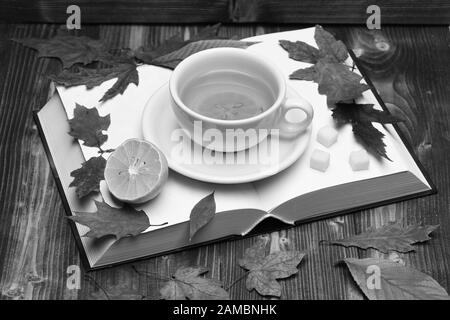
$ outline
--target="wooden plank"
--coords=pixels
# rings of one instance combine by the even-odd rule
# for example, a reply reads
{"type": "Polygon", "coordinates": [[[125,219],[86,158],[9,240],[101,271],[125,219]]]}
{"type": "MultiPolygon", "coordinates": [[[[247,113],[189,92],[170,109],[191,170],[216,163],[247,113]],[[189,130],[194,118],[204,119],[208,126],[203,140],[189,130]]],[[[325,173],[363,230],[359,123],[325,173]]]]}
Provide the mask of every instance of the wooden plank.
{"type": "Polygon", "coordinates": [[[450,23],[450,2],[443,0],[435,0],[421,1],[409,0],[381,0],[377,1],[365,0],[286,0],[282,1],[278,0],[236,0],[233,9],[231,19],[233,21],[240,22],[314,24],[361,24],[365,25],[366,21],[369,16],[366,11],[368,6],[375,4],[380,7],[381,17],[381,21],[382,25],[391,24],[446,24],[450,23]]]}
{"type": "Polygon", "coordinates": [[[222,22],[300,24],[365,24],[368,16],[366,10],[369,5],[376,4],[381,8],[381,24],[450,24],[450,3],[446,0],[380,0],[375,3],[370,0],[224,0],[155,0],[80,0],[76,1],[68,0],[46,0],[36,1],[18,0],[14,1],[6,0],[0,0],[0,19],[9,22],[65,23],[68,16],[66,10],[69,5],[76,4],[81,8],[81,23],[191,23],[222,22]]]}
{"type": "MultiPolygon", "coordinates": [[[[201,265],[210,269],[209,276],[221,280],[227,287],[245,273],[237,263],[244,253],[258,238],[222,242],[178,253],[90,273],[87,278],[82,277],[81,290],[70,290],[66,287],[67,267],[80,264],[74,241],[64,218],[62,205],[38,136],[31,118],[31,111],[38,109],[46,102],[49,82],[45,75],[55,72],[58,68],[53,62],[37,58],[33,51],[6,40],[11,37],[48,37],[56,33],[58,26],[46,25],[0,25],[0,59],[6,63],[0,64],[0,171],[0,298],[69,299],[99,299],[123,297],[157,299],[164,281],[157,278],[169,276],[181,265],[201,265]]],[[[354,27],[331,29],[351,47],[359,52],[361,61],[383,97],[394,112],[403,112],[408,119],[404,129],[440,191],[438,195],[302,225],[291,229],[262,236],[269,252],[291,249],[306,250],[308,254],[300,266],[298,275],[282,281],[284,299],[363,299],[345,267],[336,263],[345,257],[362,257],[379,255],[375,250],[366,251],[318,244],[320,240],[345,237],[394,220],[415,223],[442,224],[430,242],[417,246],[417,252],[398,256],[404,261],[431,275],[448,290],[450,286],[450,247],[448,243],[450,228],[449,206],[450,190],[450,164],[447,160],[450,142],[450,113],[447,107],[450,100],[450,64],[449,31],[447,27],[387,27],[378,32],[354,27]]],[[[82,28],[82,33],[101,38],[113,46],[137,48],[142,45],[156,44],[180,31],[187,37],[195,33],[198,26],[110,26],[82,28]]],[[[222,36],[236,35],[243,37],[289,29],[294,26],[266,27],[249,25],[241,26],[225,26],[221,31],[222,36]]],[[[245,290],[245,281],[241,280],[230,288],[232,299],[262,299],[259,294],[245,290]]]]}
{"type": "Polygon", "coordinates": [[[230,0],[197,0],[193,1],[189,0],[96,0],[79,0],[75,1],[69,0],[46,0],[36,1],[18,0],[14,1],[0,0],[0,20],[11,22],[65,23],[69,15],[66,12],[68,6],[75,4],[79,6],[81,10],[81,23],[194,23],[215,22],[228,20],[229,4],[230,0]]]}

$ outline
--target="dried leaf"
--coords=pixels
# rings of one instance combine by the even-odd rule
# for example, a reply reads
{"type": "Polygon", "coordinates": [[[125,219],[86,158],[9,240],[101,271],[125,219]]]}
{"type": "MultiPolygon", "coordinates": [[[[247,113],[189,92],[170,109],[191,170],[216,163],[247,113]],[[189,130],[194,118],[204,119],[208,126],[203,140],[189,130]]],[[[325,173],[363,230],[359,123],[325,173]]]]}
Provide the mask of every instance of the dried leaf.
{"type": "Polygon", "coordinates": [[[438,228],[438,225],[424,225],[426,226],[414,225],[403,227],[397,223],[393,224],[390,224],[377,229],[372,228],[363,233],[345,239],[328,241],[332,244],[341,245],[347,247],[353,246],[364,249],[373,248],[385,253],[393,250],[404,253],[414,251],[412,244],[426,241],[431,239],[428,235],[433,231],[438,228]]]}
{"type": "Polygon", "coordinates": [[[261,255],[262,251],[261,248],[253,248],[253,247],[246,250],[245,257],[239,260],[239,265],[249,271],[246,282],[246,286],[249,291],[255,289],[259,294],[280,297],[281,295],[281,286],[276,279],[286,278],[298,272],[297,267],[305,255],[305,253],[297,251],[281,251],[273,253],[265,257],[261,255]]]}
{"type": "Polygon", "coordinates": [[[332,116],[338,124],[352,123],[353,131],[357,140],[366,147],[370,153],[377,157],[383,157],[390,160],[386,153],[385,147],[386,147],[385,143],[383,142],[384,134],[375,128],[372,124],[372,122],[378,122],[383,124],[400,122],[404,119],[391,115],[389,112],[374,109],[372,104],[358,104],[354,102],[348,103],[336,103],[336,105],[332,112],[332,116]]]}
{"type": "Polygon", "coordinates": [[[137,87],[139,83],[139,76],[136,67],[135,63],[124,64],[124,69],[119,73],[117,81],[114,84],[104,95],[100,100],[101,103],[112,98],[119,94],[123,94],[126,89],[130,83],[134,83],[137,87]]]}
{"type": "Polygon", "coordinates": [[[318,49],[302,41],[293,42],[286,40],[280,40],[279,42],[280,46],[288,52],[290,58],[302,62],[316,64],[320,57],[318,49]]]}
{"type": "Polygon", "coordinates": [[[345,45],[341,40],[337,41],[332,34],[324,30],[320,25],[316,25],[314,37],[320,51],[320,55],[323,60],[327,60],[331,62],[344,62],[348,57],[348,53],[347,49],[345,45]]]}
{"type": "Polygon", "coordinates": [[[431,277],[411,267],[405,266],[393,261],[375,258],[360,259],[348,258],[344,260],[350,271],[353,278],[368,299],[373,300],[450,300],[447,291],[442,287],[431,277]]]}
{"type": "Polygon", "coordinates": [[[363,122],[376,122],[384,124],[401,122],[403,119],[399,117],[392,115],[386,111],[374,109],[374,104],[358,104],[353,102],[351,103],[337,103],[335,108],[333,110],[332,115],[338,124],[348,123],[363,122]]]}
{"type": "Polygon", "coordinates": [[[295,71],[290,75],[290,79],[313,81],[317,82],[318,80],[318,76],[319,76],[314,65],[310,67],[302,69],[299,69],[295,71]]]}
{"type": "Polygon", "coordinates": [[[350,71],[348,67],[339,63],[331,63],[319,61],[315,66],[318,76],[316,77],[316,81],[319,85],[318,90],[320,94],[327,96],[327,103],[330,108],[332,108],[339,102],[352,100],[360,96],[365,91],[370,88],[365,84],[360,83],[362,77],[354,72],[350,71]]]}
{"type": "Polygon", "coordinates": [[[99,116],[98,110],[95,108],[90,109],[78,104],[77,103],[74,112],[74,117],[68,121],[70,126],[70,130],[69,134],[75,138],[82,140],[84,145],[90,147],[99,147],[107,140],[108,136],[102,133],[103,130],[107,130],[110,124],[110,115],[105,116],[103,117],[99,116]]]}
{"type": "Polygon", "coordinates": [[[360,123],[352,123],[353,128],[353,132],[358,142],[360,142],[367,150],[369,152],[376,157],[383,157],[388,160],[392,161],[387,155],[386,150],[386,146],[384,142],[383,143],[384,134],[375,128],[370,122],[366,122],[360,123]]]}
{"type": "Polygon", "coordinates": [[[350,70],[348,66],[341,64],[348,58],[348,52],[343,42],[337,40],[328,32],[324,30],[321,26],[317,25],[314,36],[319,49],[317,49],[301,41],[293,42],[284,40],[280,40],[280,44],[284,49],[288,51],[290,57],[296,60],[309,63],[314,63],[314,66],[297,70],[290,75],[291,79],[314,81],[319,84],[319,93],[327,96],[327,103],[330,108],[334,107],[335,103],[340,102],[350,101],[358,97],[369,88],[366,84],[361,83],[362,77],[350,70]]]}
{"type": "Polygon", "coordinates": [[[106,160],[101,156],[93,157],[88,160],[82,164],[81,168],[74,170],[69,174],[75,179],[70,183],[69,187],[75,187],[78,198],[82,198],[86,196],[92,192],[99,192],[100,188],[100,181],[104,179],[104,172],[106,164],[106,160]]]}
{"type": "Polygon", "coordinates": [[[48,77],[57,84],[65,87],[69,87],[82,85],[86,85],[86,89],[91,89],[94,87],[99,85],[108,80],[119,77],[119,76],[130,68],[127,64],[120,64],[110,68],[94,69],[84,68],[80,68],[76,71],[67,70],[63,70],[60,74],[56,75],[51,75],[48,77]]]}
{"type": "Polygon", "coordinates": [[[178,34],[172,37],[165,41],[161,45],[154,47],[140,48],[135,54],[136,58],[147,64],[152,64],[152,61],[157,58],[165,55],[180,49],[189,43],[201,40],[218,38],[216,37],[220,27],[220,23],[212,26],[207,27],[201,30],[189,40],[184,40],[182,34],[178,34]]]}
{"type": "Polygon", "coordinates": [[[150,225],[148,217],[143,210],[138,211],[132,207],[127,205],[122,208],[114,208],[103,202],[94,201],[97,208],[97,212],[76,212],[76,216],[69,217],[69,219],[86,226],[90,228],[90,231],[83,236],[94,238],[100,238],[104,236],[112,235],[119,239],[128,236],[135,236],[146,230],[150,225]]]}
{"type": "Polygon", "coordinates": [[[38,51],[38,57],[51,57],[58,58],[63,64],[63,68],[68,68],[77,63],[80,63],[85,65],[95,61],[99,61],[102,56],[104,56],[107,50],[103,42],[83,36],[80,37],[68,35],[58,35],[50,39],[29,38],[21,39],[12,39],[15,41],[20,43],[25,46],[32,48],[38,51]]]}
{"type": "Polygon", "coordinates": [[[208,269],[201,267],[179,267],[173,276],[173,280],[168,281],[160,290],[161,296],[163,299],[170,300],[183,300],[187,299],[192,300],[218,300],[229,299],[229,293],[224,289],[219,281],[212,279],[201,277],[204,273],[208,272],[208,269]]]}
{"type": "Polygon", "coordinates": [[[89,294],[89,300],[142,300],[146,297],[137,293],[137,290],[132,289],[126,284],[119,283],[119,284],[112,286],[107,289],[109,290],[101,289],[94,291],[89,294]]]}
{"type": "Polygon", "coordinates": [[[216,205],[214,196],[214,192],[213,192],[198,202],[193,208],[190,215],[190,241],[194,235],[195,235],[197,231],[203,227],[212,220],[216,212],[216,205]]]}
{"type": "Polygon", "coordinates": [[[254,42],[248,42],[233,40],[216,39],[214,40],[204,40],[190,43],[180,49],[163,56],[157,58],[149,62],[151,64],[169,68],[173,69],[184,59],[193,54],[207,49],[214,48],[225,47],[242,48],[246,48],[251,45],[256,43],[254,42]]]}

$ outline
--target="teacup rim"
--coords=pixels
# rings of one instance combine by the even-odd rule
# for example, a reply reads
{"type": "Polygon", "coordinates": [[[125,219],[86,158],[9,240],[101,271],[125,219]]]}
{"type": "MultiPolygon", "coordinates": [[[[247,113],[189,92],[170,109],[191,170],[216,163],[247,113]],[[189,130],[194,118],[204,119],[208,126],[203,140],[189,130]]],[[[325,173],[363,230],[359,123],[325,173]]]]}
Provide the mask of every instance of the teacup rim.
{"type": "Polygon", "coordinates": [[[281,71],[276,68],[268,61],[264,58],[252,52],[245,49],[228,47],[223,47],[221,48],[212,48],[201,51],[190,56],[183,60],[174,70],[169,80],[169,90],[171,97],[181,109],[197,119],[211,123],[221,125],[237,125],[246,124],[263,119],[275,111],[282,103],[286,96],[286,81],[281,71]],[[232,52],[250,56],[255,59],[257,59],[270,69],[277,79],[280,85],[280,89],[277,97],[274,103],[265,111],[255,116],[249,118],[234,120],[223,120],[205,116],[193,110],[184,104],[178,94],[174,89],[175,84],[173,79],[181,72],[184,66],[190,63],[195,59],[199,59],[206,55],[210,55],[220,51],[221,52],[232,52]]]}

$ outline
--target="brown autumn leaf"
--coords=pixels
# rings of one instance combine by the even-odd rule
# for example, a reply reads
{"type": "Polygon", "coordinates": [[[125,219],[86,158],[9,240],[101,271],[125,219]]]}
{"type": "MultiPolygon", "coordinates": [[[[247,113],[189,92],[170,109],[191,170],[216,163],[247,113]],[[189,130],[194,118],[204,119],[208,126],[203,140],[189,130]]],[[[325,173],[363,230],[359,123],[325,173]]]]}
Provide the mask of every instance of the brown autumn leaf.
{"type": "Polygon", "coordinates": [[[389,260],[374,258],[358,259],[352,258],[348,258],[343,260],[351,272],[353,278],[368,299],[373,300],[449,300],[450,298],[445,290],[438,282],[428,275],[408,266],[389,260]]]}
{"type": "Polygon", "coordinates": [[[369,88],[366,84],[361,83],[362,77],[350,70],[350,68],[342,63],[348,58],[348,52],[343,42],[335,39],[333,35],[323,29],[320,25],[316,25],[314,38],[315,38],[318,49],[301,41],[293,42],[285,40],[280,40],[280,46],[286,50],[291,58],[300,61],[314,64],[313,66],[295,71],[290,75],[290,79],[313,81],[319,84],[319,93],[327,96],[327,103],[330,108],[334,107],[335,103],[345,101],[350,101],[358,97],[369,88]]]}
{"type": "Polygon", "coordinates": [[[362,77],[359,75],[353,72],[346,66],[340,63],[332,63],[320,61],[315,65],[317,75],[314,81],[318,83],[318,90],[320,94],[327,96],[327,103],[329,108],[333,108],[337,102],[350,101],[359,97],[360,97],[363,92],[369,89],[368,85],[361,83],[362,77]]]}
{"type": "Polygon", "coordinates": [[[152,62],[157,58],[165,55],[180,49],[190,43],[195,42],[201,40],[212,39],[216,39],[221,23],[215,25],[206,27],[202,29],[196,34],[188,40],[184,40],[184,36],[180,33],[162,42],[159,46],[155,46],[139,48],[135,54],[136,58],[144,63],[149,64],[153,64],[152,62]]]}
{"type": "Polygon", "coordinates": [[[187,299],[192,300],[229,300],[229,293],[223,288],[221,283],[214,279],[207,278],[200,276],[209,271],[207,268],[201,267],[181,267],[178,268],[170,281],[166,282],[164,286],[160,289],[161,297],[167,300],[183,300],[187,299]]]}
{"type": "Polygon", "coordinates": [[[374,109],[372,104],[358,104],[354,102],[350,102],[346,103],[336,103],[335,107],[332,111],[332,116],[339,126],[346,123],[352,124],[354,134],[357,140],[365,146],[370,153],[377,157],[383,157],[390,160],[386,153],[385,144],[383,141],[384,134],[377,129],[372,124],[372,122],[376,122],[384,124],[400,122],[404,119],[392,115],[388,112],[374,109]]]}
{"type": "Polygon", "coordinates": [[[281,296],[281,286],[277,280],[278,279],[286,278],[298,272],[297,267],[305,255],[305,252],[293,251],[280,251],[270,254],[267,256],[262,255],[263,251],[258,243],[256,248],[252,247],[246,250],[244,257],[239,260],[239,265],[249,271],[246,282],[246,286],[249,291],[254,289],[260,294],[264,296],[281,296]]]}
{"type": "Polygon", "coordinates": [[[160,57],[154,59],[149,63],[151,64],[173,69],[183,60],[189,56],[196,53],[207,49],[225,47],[240,48],[244,49],[256,43],[254,42],[248,42],[236,40],[220,39],[214,39],[212,40],[202,40],[190,43],[175,51],[160,57]]]}
{"type": "Polygon", "coordinates": [[[65,69],[70,67],[78,63],[85,65],[95,61],[99,61],[104,56],[107,49],[105,45],[102,41],[96,40],[83,36],[78,37],[69,35],[58,35],[50,39],[29,38],[17,39],[12,39],[15,41],[23,45],[38,50],[38,57],[50,57],[59,59],[62,63],[65,69]]]}
{"type": "Polygon", "coordinates": [[[110,115],[100,116],[96,108],[87,108],[81,105],[77,104],[74,110],[74,117],[68,120],[70,126],[70,130],[69,134],[75,138],[83,141],[83,145],[90,147],[100,147],[107,139],[109,137],[102,132],[108,129],[110,124],[110,115]]]}
{"type": "Polygon", "coordinates": [[[199,229],[200,229],[210,222],[214,218],[216,211],[216,205],[214,195],[214,190],[213,192],[201,200],[195,205],[191,211],[190,216],[190,240],[192,239],[199,229]]]}
{"type": "Polygon", "coordinates": [[[358,247],[364,249],[373,248],[382,252],[387,253],[390,251],[395,251],[404,253],[416,250],[412,245],[413,244],[430,240],[429,234],[438,228],[440,225],[427,225],[423,226],[419,225],[412,225],[404,227],[397,223],[396,223],[383,226],[377,229],[371,228],[360,234],[343,239],[326,241],[332,244],[341,245],[347,247],[358,247]]]}
{"type": "Polygon", "coordinates": [[[90,158],[87,162],[82,163],[81,168],[74,170],[69,174],[75,179],[70,183],[69,187],[75,187],[78,198],[82,198],[88,195],[93,192],[100,192],[100,181],[104,180],[104,172],[106,164],[106,160],[101,156],[90,158]]]}
{"type": "Polygon", "coordinates": [[[130,83],[135,84],[137,87],[139,84],[139,77],[137,69],[137,65],[133,62],[129,62],[131,63],[123,64],[118,68],[122,68],[121,72],[118,74],[118,78],[111,88],[107,90],[107,91],[100,100],[101,103],[112,98],[119,94],[123,94],[130,83]]]}
{"type": "Polygon", "coordinates": [[[122,208],[115,208],[110,206],[104,202],[94,201],[97,208],[97,212],[75,212],[76,216],[70,216],[69,219],[89,227],[90,231],[83,235],[84,236],[94,238],[99,238],[110,235],[115,236],[116,240],[129,236],[134,236],[139,234],[146,230],[150,225],[149,219],[144,211],[140,210],[139,211],[128,205],[126,205],[122,208]]]}

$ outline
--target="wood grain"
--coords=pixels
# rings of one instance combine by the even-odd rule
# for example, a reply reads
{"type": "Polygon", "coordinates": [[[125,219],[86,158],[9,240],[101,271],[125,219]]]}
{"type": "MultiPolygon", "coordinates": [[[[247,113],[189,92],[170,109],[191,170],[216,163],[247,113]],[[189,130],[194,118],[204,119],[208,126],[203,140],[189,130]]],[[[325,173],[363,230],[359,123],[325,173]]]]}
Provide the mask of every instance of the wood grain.
{"type": "MultiPolygon", "coordinates": [[[[431,275],[446,289],[450,290],[450,215],[450,164],[448,160],[450,136],[450,64],[449,29],[445,27],[388,27],[375,31],[354,27],[340,27],[328,28],[359,53],[360,60],[379,91],[392,110],[406,116],[408,120],[403,128],[440,191],[437,195],[298,226],[294,228],[258,237],[217,243],[178,253],[81,275],[81,286],[79,290],[67,288],[67,267],[80,264],[77,250],[63,213],[63,208],[40,141],[31,117],[31,111],[39,109],[48,100],[49,82],[46,75],[57,71],[60,67],[55,61],[37,58],[35,52],[7,40],[12,37],[48,37],[57,33],[58,25],[0,25],[0,163],[0,299],[54,299],[159,298],[159,290],[164,282],[157,277],[170,276],[180,265],[201,265],[210,269],[208,276],[222,281],[226,287],[244,275],[244,271],[237,263],[247,248],[257,241],[266,241],[268,252],[291,249],[307,251],[307,255],[300,265],[298,275],[282,281],[282,298],[287,299],[363,299],[362,295],[344,266],[336,262],[346,257],[366,257],[379,255],[376,251],[320,245],[319,240],[340,238],[359,233],[372,226],[380,226],[390,221],[401,221],[406,224],[413,223],[441,224],[430,242],[416,246],[418,252],[393,256],[431,275]]],[[[142,45],[156,44],[180,31],[187,38],[196,32],[197,26],[168,26],[102,25],[83,28],[80,33],[104,39],[111,45],[136,48],[142,45]]],[[[221,35],[243,37],[295,28],[291,26],[230,25],[221,29],[221,35]]],[[[236,299],[263,299],[256,293],[245,290],[245,279],[230,287],[231,298],[236,299]]]]}
{"type": "Polygon", "coordinates": [[[382,24],[450,24],[450,3],[445,0],[379,0],[375,2],[370,0],[216,0],[131,0],[39,0],[35,1],[19,0],[0,0],[0,19],[9,22],[65,23],[68,16],[66,10],[69,5],[76,4],[81,8],[81,18],[82,24],[98,23],[194,23],[217,22],[240,22],[304,24],[365,24],[368,17],[366,10],[369,5],[376,4],[381,8],[382,24]]]}

